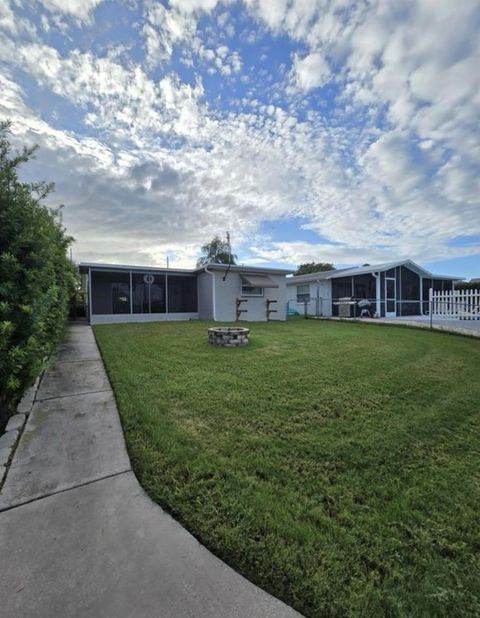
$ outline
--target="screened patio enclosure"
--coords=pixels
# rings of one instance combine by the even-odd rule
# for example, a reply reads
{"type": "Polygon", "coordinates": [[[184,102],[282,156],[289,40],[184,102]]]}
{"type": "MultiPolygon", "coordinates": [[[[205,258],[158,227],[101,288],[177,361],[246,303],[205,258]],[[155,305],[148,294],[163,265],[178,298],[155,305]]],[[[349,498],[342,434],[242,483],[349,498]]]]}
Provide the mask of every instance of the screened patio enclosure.
{"type": "Polygon", "coordinates": [[[89,314],[93,321],[102,322],[101,316],[137,316],[138,320],[164,316],[175,314],[196,317],[198,311],[197,294],[197,277],[192,274],[185,274],[177,272],[144,270],[109,270],[90,268],[88,272],[88,301],[89,314]]]}
{"type": "MultiPolygon", "coordinates": [[[[359,300],[366,299],[371,303],[372,312],[378,312],[381,317],[392,317],[422,315],[428,313],[429,289],[440,290],[444,291],[453,289],[453,279],[435,279],[431,277],[424,277],[420,272],[416,272],[403,264],[381,272],[336,277],[331,279],[332,285],[332,315],[339,316],[339,308],[338,299],[349,297],[358,303],[359,300]]],[[[354,312],[356,305],[352,305],[354,312]]]]}
{"type": "Polygon", "coordinates": [[[426,315],[429,311],[429,290],[446,292],[452,290],[455,282],[462,278],[448,275],[436,275],[409,259],[399,261],[342,268],[297,275],[287,278],[287,288],[289,292],[289,307],[298,313],[320,317],[363,317],[373,316],[386,317],[417,316],[426,315]]]}

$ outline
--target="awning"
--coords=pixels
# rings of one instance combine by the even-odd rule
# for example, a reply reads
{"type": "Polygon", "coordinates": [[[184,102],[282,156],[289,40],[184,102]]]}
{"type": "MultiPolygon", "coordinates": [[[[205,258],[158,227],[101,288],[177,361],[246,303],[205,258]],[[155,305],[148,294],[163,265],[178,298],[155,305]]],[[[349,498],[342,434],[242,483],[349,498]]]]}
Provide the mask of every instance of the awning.
{"type": "Polygon", "coordinates": [[[276,288],[280,287],[267,275],[247,274],[242,274],[241,276],[243,281],[245,285],[252,287],[269,288],[276,288]]]}

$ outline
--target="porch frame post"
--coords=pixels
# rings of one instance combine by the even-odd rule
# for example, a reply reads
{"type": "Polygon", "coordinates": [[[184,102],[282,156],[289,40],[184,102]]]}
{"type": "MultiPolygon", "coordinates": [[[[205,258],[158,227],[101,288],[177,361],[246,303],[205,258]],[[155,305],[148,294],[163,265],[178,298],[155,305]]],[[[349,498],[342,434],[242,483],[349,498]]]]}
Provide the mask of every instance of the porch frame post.
{"type": "Polygon", "coordinates": [[[373,274],[376,279],[376,312],[379,318],[381,317],[381,277],[380,272],[376,272],[378,273],[373,273],[373,274]]]}

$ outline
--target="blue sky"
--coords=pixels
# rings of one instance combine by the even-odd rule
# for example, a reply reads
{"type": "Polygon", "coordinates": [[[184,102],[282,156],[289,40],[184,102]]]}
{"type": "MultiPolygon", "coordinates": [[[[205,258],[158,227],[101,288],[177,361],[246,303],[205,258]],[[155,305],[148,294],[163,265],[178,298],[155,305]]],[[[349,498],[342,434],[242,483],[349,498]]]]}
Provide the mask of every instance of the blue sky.
{"type": "Polygon", "coordinates": [[[172,266],[193,266],[202,243],[229,230],[241,263],[295,266],[306,261],[328,261],[340,266],[410,257],[436,272],[469,277],[480,276],[480,142],[479,138],[480,74],[480,3],[476,0],[453,3],[449,0],[362,1],[338,0],[146,0],[137,3],[130,0],[6,0],[0,4],[0,118],[11,118],[14,144],[39,144],[38,157],[23,170],[26,178],[53,180],[57,188],[49,203],[62,204],[65,226],[75,238],[75,259],[163,265],[168,254],[172,266]]]}

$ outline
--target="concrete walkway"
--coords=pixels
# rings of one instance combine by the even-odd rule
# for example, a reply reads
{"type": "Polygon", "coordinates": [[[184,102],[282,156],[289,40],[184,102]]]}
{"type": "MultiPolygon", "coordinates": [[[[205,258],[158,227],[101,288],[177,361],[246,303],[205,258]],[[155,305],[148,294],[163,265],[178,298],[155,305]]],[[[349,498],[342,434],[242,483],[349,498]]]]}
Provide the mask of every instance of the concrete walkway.
{"type": "Polygon", "coordinates": [[[425,316],[410,316],[412,317],[378,318],[350,318],[328,317],[313,317],[313,319],[365,323],[380,325],[392,325],[407,326],[421,329],[442,331],[467,336],[480,338],[480,320],[441,319],[436,319],[431,325],[429,318],[425,316]]]}
{"type": "Polygon", "coordinates": [[[292,618],[301,616],[239,575],[210,553],[145,494],[131,470],[114,398],[90,326],[72,324],[56,360],[42,379],[35,403],[16,451],[0,496],[0,593],[2,618],[37,617],[95,617],[223,618],[258,617],[292,618]]]}

